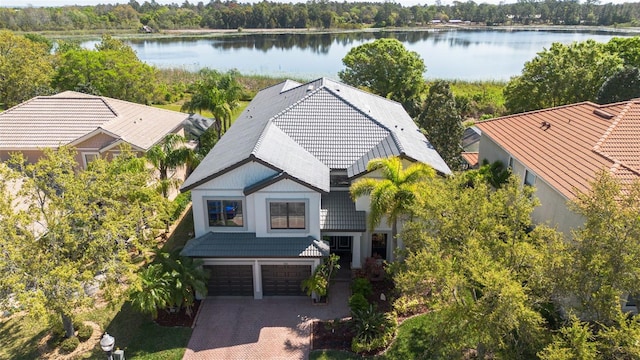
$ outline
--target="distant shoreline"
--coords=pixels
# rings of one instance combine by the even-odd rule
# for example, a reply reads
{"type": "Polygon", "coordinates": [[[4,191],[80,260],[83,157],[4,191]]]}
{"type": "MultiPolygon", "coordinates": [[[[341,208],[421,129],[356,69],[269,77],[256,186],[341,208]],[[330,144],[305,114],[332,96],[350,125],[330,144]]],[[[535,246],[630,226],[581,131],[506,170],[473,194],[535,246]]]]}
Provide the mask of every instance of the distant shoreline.
{"type": "Polygon", "coordinates": [[[467,24],[457,25],[443,24],[419,27],[398,27],[350,29],[322,29],[318,28],[290,29],[194,29],[164,30],[152,33],[133,32],[129,30],[100,30],[78,33],[74,31],[54,32],[41,32],[45,36],[55,39],[99,39],[102,34],[110,34],[117,38],[130,39],[147,39],[189,37],[214,38],[219,37],[266,34],[329,34],[352,33],[362,33],[366,32],[377,33],[403,31],[430,31],[473,30],[508,31],[562,31],[599,32],[624,35],[640,35],[640,27],[616,28],[612,27],[594,26],[536,25],[494,26],[467,24]]]}

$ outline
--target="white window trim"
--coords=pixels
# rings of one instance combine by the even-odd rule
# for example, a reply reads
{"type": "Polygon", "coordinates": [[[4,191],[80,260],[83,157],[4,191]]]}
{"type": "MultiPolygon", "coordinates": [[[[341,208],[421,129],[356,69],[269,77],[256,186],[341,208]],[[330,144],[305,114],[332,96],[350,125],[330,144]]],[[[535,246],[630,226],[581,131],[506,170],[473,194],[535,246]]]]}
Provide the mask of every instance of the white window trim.
{"type": "Polygon", "coordinates": [[[87,169],[89,162],[88,160],[87,162],[87,155],[93,155],[97,157],[98,158],[100,158],[100,153],[96,151],[94,152],[81,152],[82,156],[83,166],[84,164],[84,169],[87,169]]]}
{"type": "Polygon", "coordinates": [[[268,232],[279,233],[308,233],[310,228],[309,221],[309,199],[302,198],[290,199],[278,199],[274,198],[272,199],[267,199],[266,203],[267,229],[268,232]],[[270,203],[299,203],[301,202],[305,204],[305,229],[272,229],[271,224],[270,203]]]}
{"type": "Polygon", "coordinates": [[[203,204],[204,217],[205,227],[211,231],[218,230],[247,230],[247,216],[246,203],[245,198],[240,196],[236,197],[230,196],[206,196],[202,198],[203,204]],[[207,201],[211,200],[228,201],[240,201],[242,205],[243,226],[210,226],[209,221],[208,206],[207,201]]]}

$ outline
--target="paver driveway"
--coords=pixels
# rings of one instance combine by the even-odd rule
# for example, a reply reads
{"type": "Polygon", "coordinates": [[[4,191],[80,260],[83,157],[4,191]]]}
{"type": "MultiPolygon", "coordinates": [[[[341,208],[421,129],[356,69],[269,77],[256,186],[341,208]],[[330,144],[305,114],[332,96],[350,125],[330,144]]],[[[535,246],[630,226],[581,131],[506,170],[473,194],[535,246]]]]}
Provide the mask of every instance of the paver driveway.
{"type": "Polygon", "coordinates": [[[310,351],[311,323],[314,319],[332,319],[349,315],[348,300],[348,282],[336,282],[330,289],[331,296],[329,305],[312,305],[309,298],[274,297],[261,300],[239,299],[208,298],[203,303],[183,360],[250,359],[307,359],[310,351]]]}

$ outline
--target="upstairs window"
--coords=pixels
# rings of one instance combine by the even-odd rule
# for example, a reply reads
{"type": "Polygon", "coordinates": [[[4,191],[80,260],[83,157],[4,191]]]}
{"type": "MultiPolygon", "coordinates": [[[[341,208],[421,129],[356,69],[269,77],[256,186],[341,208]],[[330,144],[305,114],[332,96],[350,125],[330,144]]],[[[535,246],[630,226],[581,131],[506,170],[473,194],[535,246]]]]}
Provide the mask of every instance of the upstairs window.
{"type": "Polygon", "coordinates": [[[536,175],[531,172],[528,170],[526,170],[525,173],[524,183],[525,185],[534,186],[536,181],[536,175]]]}
{"type": "Polygon", "coordinates": [[[297,202],[270,202],[269,206],[270,228],[276,230],[298,229],[298,230],[306,228],[306,203],[301,201],[297,202]]]}
{"type": "Polygon", "coordinates": [[[208,217],[208,223],[210,227],[242,227],[244,226],[242,201],[238,199],[212,199],[210,200],[206,200],[206,204],[208,217]]]}

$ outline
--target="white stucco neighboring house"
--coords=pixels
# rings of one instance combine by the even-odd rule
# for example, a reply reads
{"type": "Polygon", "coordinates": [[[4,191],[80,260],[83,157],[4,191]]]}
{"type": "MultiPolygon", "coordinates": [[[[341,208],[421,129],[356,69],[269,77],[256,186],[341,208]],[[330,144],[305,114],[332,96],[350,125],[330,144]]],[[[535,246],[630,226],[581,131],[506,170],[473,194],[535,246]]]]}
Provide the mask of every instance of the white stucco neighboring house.
{"type": "Polygon", "coordinates": [[[449,174],[450,170],[400,104],[323,77],[305,84],[289,81],[262,90],[184,183],[182,191],[191,190],[195,235],[184,247],[181,254],[202,259],[210,272],[209,295],[228,295],[251,296],[257,299],[273,295],[303,295],[300,285],[329,253],[336,253],[353,268],[360,268],[366,258],[375,255],[393,261],[391,230],[384,221],[380,228],[370,231],[366,227],[368,200],[359,198],[355,204],[348,194],[350,182],[362,176],[376,176],[366,172],[366,164],[373,158],[398,156],[408,163],[417,161],[433,166],[439,173],[449,174]]]}
{"type": "Polygon", "coordinates": [[[603,105],[585,102],[497,118],[475,124],[482,132],[479,149],[480,160],[500,161],[507,166],[527,184],[535,186],[541,205],[534,210],[533,217],[535,222],[548,224],[569,235],[571,230],[584,225],[584,219],[567,208],[568,201],[573,200],[578,192],[588,192],[590,185],[599,171],[605,169],[624,184],[640,179],[640,99],[625,102],[603,105]]]}

